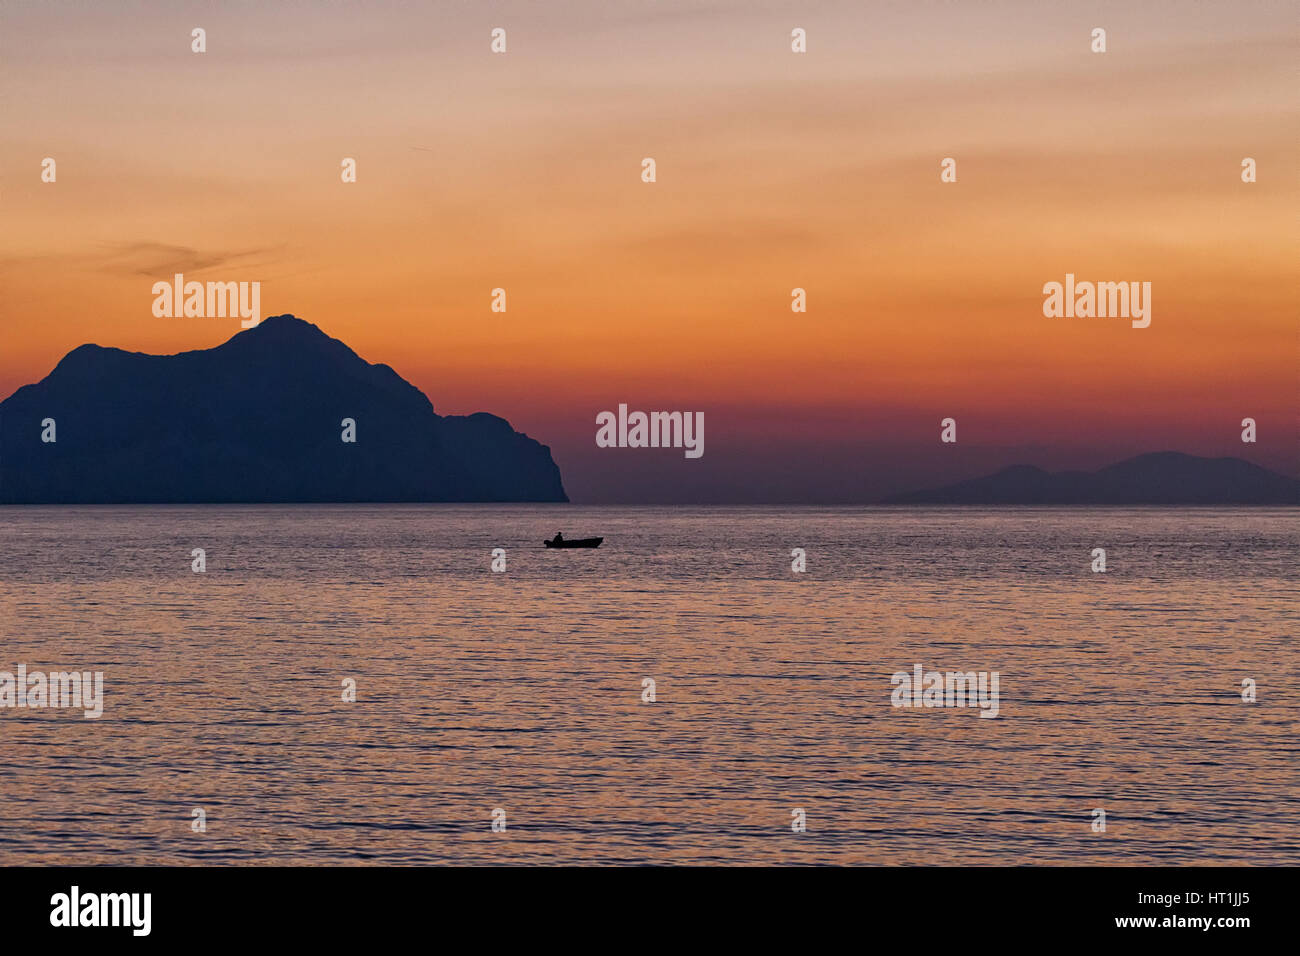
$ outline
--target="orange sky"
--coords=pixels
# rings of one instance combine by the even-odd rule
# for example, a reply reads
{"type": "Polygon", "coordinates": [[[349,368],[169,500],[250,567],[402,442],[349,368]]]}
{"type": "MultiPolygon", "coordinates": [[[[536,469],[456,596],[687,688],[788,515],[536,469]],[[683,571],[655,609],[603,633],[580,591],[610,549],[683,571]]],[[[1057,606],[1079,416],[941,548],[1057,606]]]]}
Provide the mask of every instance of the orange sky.
{"type": "Polygon", "coordinates": [[[155,319],[151,283],[180,271],[195,279],[262,281],[262,314],[296,313],[423,388],[441,413],[492,410],[552,447],[575,500],[718,497],[748,481],[778,499],[842,499],[1025,460],[1048,466],[1096,466],[1144,449],[1236,454],[1291,473],[1300,472],[1295,21],[1291,3],[954,3],[574,2],[564,3],[130,3],[6,3],[0,22],[0,397],[45,375],[65,352],[86,341],[157,353],[213,346],[239,331],[237,319],[155,319]],[[594,414],[618,406],[706,411],[706,457],[594,449],[594,414]],[[1083,279],[1151,281],[1154,321],[1142,331],[1121,319],[1045,319],[1041,286],[1069,272],[1083,279]],[[957,417],[961,450],[938,449],[938,418],[957,417]],[[1258,446],[1237,440],[1244,416],[1260,422],[1258,446]],[[493,26],[508,29],[508,54],[488,52],[493,26]],[[939,159],[957,158],[958,183],[940,184],[939,159]],[[790,313],[790,289],[807,288],[809,313],[790,313]],[[808,54],[789,52],[792,27],[808,30],[808,54]],[[342,157],[358,159],[358,183],[340,183],[342,157]],[[508,313],[490,313],[490,289],[507,289],[508,313]],[[1108,53],[1089,52],[1094,26],[1108,30],[1108,53]],[[207,29],[208,53],[189,52],[193,27],[207,29]],[[640,182],[643,156],[657,159],[658,183],[640,182]],[[1240,182],[1244,156],[1258,160],[1258,183],[1240,182]],[[57,159],[58,182],[39,181],[44,156],[57,159]],[[819,455],[839,479],[806,474],[819,455]]]}

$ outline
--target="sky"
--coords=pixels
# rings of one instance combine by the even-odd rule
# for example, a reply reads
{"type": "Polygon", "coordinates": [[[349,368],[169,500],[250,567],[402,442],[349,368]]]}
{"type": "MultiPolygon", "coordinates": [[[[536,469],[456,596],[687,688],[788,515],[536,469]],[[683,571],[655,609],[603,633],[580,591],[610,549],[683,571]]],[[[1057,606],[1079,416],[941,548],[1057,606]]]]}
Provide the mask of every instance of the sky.
{"type": "Polygon", "coordinates": [[[1293,3],[777,2],[142,2],[104,4],[7,0],[0,9],[0,397],[47,374],[65,353],[86,342],[158,354],[213,347],[239,331],[238,319],[154,317],[152,284],[180,272],[199,281],[261,281],[262,314],[295,313],[420,387],[443,415],[489,410],[551,447],[572,499],[583,502],[848,502],[958,480],[1016,463],[1091,469],[1146,450],[1236,455],[1292,475],[1300,472],[1300,246],[1297,242],[1297,17],[1293,3]],[[705,412],[705,451],[596,448],[596,414],[618,408],[705,412]],[[1065,278],[1152,283],[1152,322],[1043,316],[1043,285],[1065,278]],[[957,420],[957,443],[939,442],[944,417],[957,420]],[[1258,443],[1240,442],[1244,417],[1257,420],[1258,443]],[[507,53],[490,52],[492,28],[506,29],[507,53]],[[806,289],[807,313],[791,312],[791,289],[806,289]],[[790,51],[793,28],[807,30],[807,53],[790,51]],[[342,158],[357,160],[357,182],[341,182],[342,158]],[[940,182],[943,158],[956,159],[957,182],[940,182]],[[41,182],[42,158],[56,159],[57,182],[41,182]],[[1241,182],[1242,158],[1256,160],[1257,182],[1241,182]],[[1093,28],[1106,29],[1107,52],[1091,52],[1093,28]],[[493,288],[506,289],[507,312],[491,312],[493,288]],[[207,52],[191,52],[193,28],[206,30],[207,52]],[[642,182],[642,158],[655,158],[657,181],[642,182]]]}

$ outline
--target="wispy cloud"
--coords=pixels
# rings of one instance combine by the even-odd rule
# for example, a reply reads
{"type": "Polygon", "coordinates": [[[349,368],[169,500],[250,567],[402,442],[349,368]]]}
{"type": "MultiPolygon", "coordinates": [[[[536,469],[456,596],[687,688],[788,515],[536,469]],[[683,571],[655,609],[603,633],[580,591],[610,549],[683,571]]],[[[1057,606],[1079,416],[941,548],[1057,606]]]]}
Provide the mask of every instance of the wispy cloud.
{"type": "Polygon", "coordinates": [[[196,274],[226,266],[236,266],[242,269],[280,258],[281,249],[256,248],[244,250],[202,250],[180,245],[148,241],[104,243],[100,267],[105,271],[121,275],[140,275],[149,276],[177,272],[196,274]],[[272,257],[259,261],[251,261],[273,253],[272,257]]]}
{"type": "Polygon", "coordinates": [[[0,268],[29,265],[38,262],[61,262],[71,266],[122,276],[164,276],[178,272],[195,275],[226,266],[243,270],[266,266],[284,260],[285,246],[239,250],[204,250],[182,245],[147,240],[98,243],[93,249],[51,254],[37,254],[0,257],[0,268]]]}

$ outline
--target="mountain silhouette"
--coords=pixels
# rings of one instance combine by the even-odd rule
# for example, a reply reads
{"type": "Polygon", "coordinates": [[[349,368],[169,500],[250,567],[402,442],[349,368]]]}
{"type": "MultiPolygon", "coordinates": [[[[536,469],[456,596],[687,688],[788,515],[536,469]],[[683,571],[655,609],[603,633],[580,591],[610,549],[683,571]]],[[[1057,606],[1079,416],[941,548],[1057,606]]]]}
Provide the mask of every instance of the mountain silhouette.
{"type": "Polygon", "coordinates": [[[1238,458],[1206,458],[1175,452],[1158,452],[1136,456],[1093,472],[1075,471],[1051,473],[1029,465],[1015,465],[993,474],[938,488],[895,495],[883,500],[887,504],[1071,505],[1076,504],[1130,505],[1135,504],[1208,504],[1300,505],[1300,480],[1279,474],[1238,458]]]}
{"type": "Polygon", "coordinates": [[[563,502],[568,500],[550,450],[493,415],[439,416],[426,396],[386,365],[369,363],[312,324],[290,315],[270,317],[215,348],[161,357],[86,344],[67,354],[42,382],[22,387],[0,405],[0,503],[111,503],[471,501],[563,502]],[[344,419],[355,420],[355,442],[342,441],[344,419]],[[44,419],[54,419],[54,442],[43,441],[44,419]]]}

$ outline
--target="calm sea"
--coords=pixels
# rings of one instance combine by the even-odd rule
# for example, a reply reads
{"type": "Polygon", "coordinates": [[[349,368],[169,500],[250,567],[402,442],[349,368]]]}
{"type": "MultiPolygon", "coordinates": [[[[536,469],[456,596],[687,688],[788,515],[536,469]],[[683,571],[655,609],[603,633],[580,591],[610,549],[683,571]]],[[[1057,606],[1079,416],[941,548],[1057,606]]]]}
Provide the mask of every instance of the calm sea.
{"type": "Polygon", "coordinates": [[[72,711],[0,709],[0,863],[688,863],[991,864],[1300,863],[1300,659],[1295,648],[1300,604],[1300,509],[1164,509],[606,508],[563,506],[207,506],[200,507],[0,508],[0,670],[103,670],[105,715],[97,722],[72,711]],[[999,716],[981,720],[976,709],[893,708],[891,673],[923,669],[999,672],[999,716]],[[545,551],[540,543],[555,532],[606,537],[597,551],[545,551]],[[807,550],[807,573],[791,572],[792,548],[807,550]],[[1106,549],[1107,573],[1091,572],[1093,548],[1106,549]],[[507,571],[490,571],[492,549],[505,548],[507,571]],[[191,572],[192,549],[206,550],[206,573],[191,572]],[[804,810],[807,832],[792,832],[792,810],[804,810]],[[193,809],[206,813],[206,832],[192,832],[193,809]],[[1256,702],[1242,701],[1244,679],[1256,681],[1256,702]],[[342,701],[344,680],[356,680],[356,702],[342,701]],[[643,703],[643,679],[654,679],[656,701],[643,703]],[[495,809],[505,810],[505,832],[491,830],[495,809]],[[1106,832],[1093,832],[1096,809],[1106,811],[1106,832]]]}

